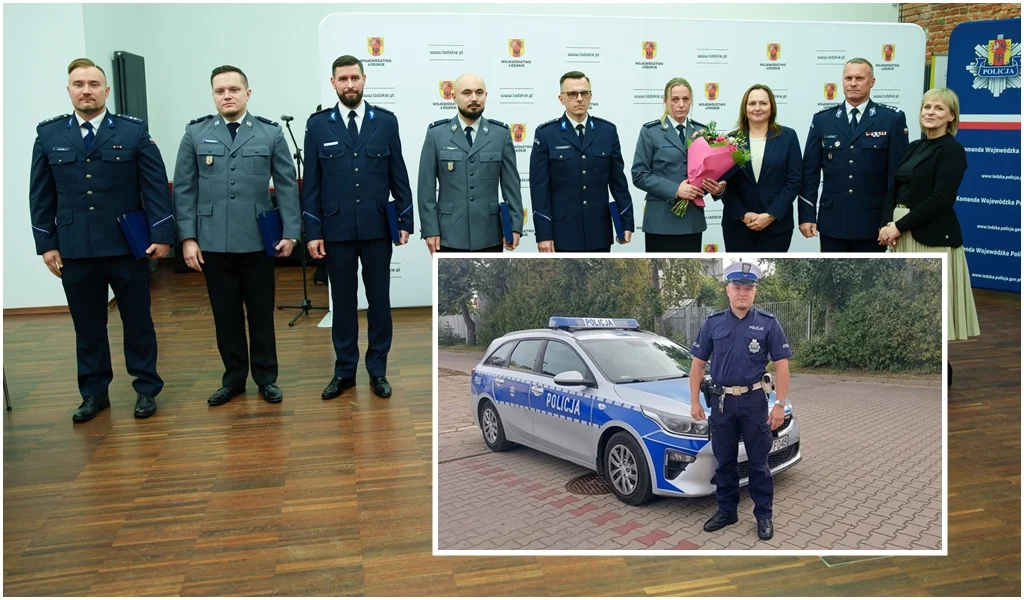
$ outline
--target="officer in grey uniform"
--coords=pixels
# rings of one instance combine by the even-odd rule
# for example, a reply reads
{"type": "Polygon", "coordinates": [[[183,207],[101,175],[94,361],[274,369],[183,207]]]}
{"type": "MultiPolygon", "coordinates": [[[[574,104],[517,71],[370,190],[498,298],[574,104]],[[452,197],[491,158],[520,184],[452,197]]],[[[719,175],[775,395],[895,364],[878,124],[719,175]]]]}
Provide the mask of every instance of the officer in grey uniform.
{"type": "Polygon", "coordinates": [[[463,74],[455,83],[458,116],[433,122],[428,128],[420,158],[417,199],[421,223],[421,234],[431,252],[447,251],[501,252],[503,247],[512,251],[518,246],[523,226],[523,212],[519,173],[509,127],[500,121],[482,118],[487,92],[483,80],[475,74],[463,74]],[[504,239],[499,200],[499,185],[502,197],[508,205],[514,241],[509,245],[504,239]]]}
{"type": "Polygon", "coordinates": [[[705,182],[704,190],[688,183],[687,140],[706,126],[688,117],[692,102],[692,89],[685,78],[669,79],[664,90],[664,110],[661,118],[646,123],[642,126],[636,146],[631,172],[634,186],[646,192],[643,220],[645,247],[646,252],[701,252],[702,234],[707,228],[703,207],[691,204],[682,218],[672,212],[673,206],[683,198],[690,201],[704,197],[706,191],[724,193],[724,187],[718,189],[719,182],[705,182]]]}
{"type": "MultiPolygon", "coordinates": [[[[718,510],[704,525],[704,531],[713,532],[738,521],[737,510],[739,498],[738,449],[741,437],[746,452],[749,477],[749,493],[754,505],[758,537],[762,540],[772,539],[774,530],[772,520],[774,486],[768,460],[772,444],[772,431],[783,425],[789,385],[789,358],[793,354],[787,339],[776,317],[753,306],[760,269],[750,262],[736,262],[725,268],[726,291],[730,305],[728,309],[711,315],[702,326],[692,346],[692,372],[701,374],[712,355],[711,372],[712,386],[705,389],[705,396],[711,409],[708,419],[712,448],[717,464],[715,480],[718,510]],[[777,380],[776,400],[770,410],[767,405],[766,369],[769,360],[774,361],[777,380]]],[[[699,422],[706,419],[701,403],[691,402],[691,417],[699,422]]],[[[700,378],[692,377],[690,383],[691,398],[697,398],[702,383],[700,378]]]]}
{"type": "Polygon", "coordinates": [[[221,388],[209,398],[208,405],[221,405],[244,392],[249,368],[265,402],[280,403],[284,396],[276,384],[278,373],[274,319],[274,256],[268,256],[256,215],[275,209],[269,190],[272,177],[284,237],[275,247],[277,257],[289,256],[300,235],[300,211],[295,167],[281,127],[276,122],[247,113],[246,106],[251,93],[244,73],[234,66],[221,66],[212,71],[211,84],[218,115],[208,115],[189,122],[180,146],[174,172],[173,191],[177,228],[187,266],[204,274],[214,316],[218,348],[225,367],[221,388]],[[250,347],[246,343],[245,319],[248,318],[250,347]]]}

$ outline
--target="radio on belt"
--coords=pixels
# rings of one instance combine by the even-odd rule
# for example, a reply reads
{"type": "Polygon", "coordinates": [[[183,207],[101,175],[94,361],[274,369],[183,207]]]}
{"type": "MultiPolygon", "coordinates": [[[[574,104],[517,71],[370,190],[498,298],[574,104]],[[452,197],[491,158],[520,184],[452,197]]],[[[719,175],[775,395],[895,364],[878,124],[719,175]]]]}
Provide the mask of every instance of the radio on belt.
{"type": "Polygon", "coordinates": [[[550,317],[548,327],[552,329],[564,329],[568,330],[585,329],[617,329],[640,330],[639,324],[636,319],[614,318],[593,318],[571,317],[550,317]]]}

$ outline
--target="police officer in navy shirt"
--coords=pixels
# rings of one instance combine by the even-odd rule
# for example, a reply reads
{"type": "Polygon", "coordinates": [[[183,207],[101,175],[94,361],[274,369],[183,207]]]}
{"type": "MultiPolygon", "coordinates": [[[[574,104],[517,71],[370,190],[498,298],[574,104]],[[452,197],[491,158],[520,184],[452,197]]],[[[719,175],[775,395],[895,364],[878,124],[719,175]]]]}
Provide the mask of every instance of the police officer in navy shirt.
{"type": "Polygon", "coordinates": [[[302,207],[308,250],[313,259],[327,258],[333,303],[332,339],[336,354],[334,376],[322,393],[322,399],[333,399],[355,385],[355,372],[359,357],[358,342],[357,268],[361,263],[364,288],[368,304],[367,317],[368,346],[364,361],[373,393],[380,398],[391,397],[392,389],[386,377],[387,359],[392,341],[392,323],[390,301],[390,265],[394,246],[406,245],[413,230],[412,194],[399,136],[398,119],[390,111],[363,101],[363,91],[366,80],[361,60],[346,54],[333,61],[331,81],[340,103],[310,115],[306,126],[304,163],[306,171],[302,193],[302,207]],[[391,195],[395,200],[400,240],[393,244],[386,209],[391,195]]]}
{"type": "Polygon", "coordinates": [[[814,115],[804,149],[802,185],[798,206],[800,230],[806,238],[820,235],[821,252],[885,252],[886,246],[878,243],[879,227],[883,205],[901,159],[909,143],[905,114],[897,108],[876,103],[868,97],[875,82],[872,63],[862,58],[854,58],[846,63],[843,73],[844,102],[814,115]],[[824,182],[819,203],[818,190],[823,172],[824,182]]]}
{"type": "Polygon", "coordinates": [[[124,348],[127,371],[134,376],[133,386],[137,393],[134,415],[143,419],[156,413],[155,399],[164,385],[156,370],[157,342],[150,310],[149,258],[136,259],[117,217],[144,209],[151,243],[145,251],[152,260],[167,255],[175,234],[165,165],[144,121],[106,111],[105,102],[110,92],[104,71],[87,58],[70,62],[68,91],[75,112],[39,123],[32,155],[30,189],[30,214],[37,252],[53,274],[61,279],[76,332],[78,384],[83,400],[72,419],[75,423],[88,421],[110,406],[108,387],[113,378],[107,326],[109,286],[113,290],[124,327],[124,348]]]}
{"type": "MultiPolygon", "coordinates": [[[[753,502],[758,536],[764,541],[772,538],[773,479],[768,466],[768,457],[772,444],[772,432],[783,424],[789,384],[788,359],[792,353],[786,337],[775,317],[753,307],[757,282],[762,274],[757,266],[746,261],[730,265],[725,271],[726,289],[730,304],[729,309],[711,315],[702,326],[691,348],[693,373],[703,373],[708,360],[713,356],[711,374],[713,385],[725,387],[724,394],[707,397],[711,417],[706,417],[700,402],[691,402],[691,416],[698,421],[709,420],[712,449],[718,464],[716,475],[718,511],[704,526],[704,531],[713,532],[738,521],[739,481],[737,462],[739,440],[742,435],[748,462],[750,496],[753,502]],[[769,412],[762,380],[769,360],[774,361],[777,384],[776,401],[769,412]]],[[[699,398],[701,378],[693,376],[690,380],[691,398],[699,398]]]]}
{"type": "Polygon", "coordinates": [[[629,243],[634,226],[633,212],[619,139],[615,124],[588,114],[592,92],[589,78],[581,71],[571,71],[561,76],[559,100],[565,108],[563,116],[537,127],[530,160],[530,185],[539,252],[610,252],[613,236],[612,209],[619,213],[624,233],[619,243],[629,243]],[[615,202],[609,204],[609,191],[615,202]]]}

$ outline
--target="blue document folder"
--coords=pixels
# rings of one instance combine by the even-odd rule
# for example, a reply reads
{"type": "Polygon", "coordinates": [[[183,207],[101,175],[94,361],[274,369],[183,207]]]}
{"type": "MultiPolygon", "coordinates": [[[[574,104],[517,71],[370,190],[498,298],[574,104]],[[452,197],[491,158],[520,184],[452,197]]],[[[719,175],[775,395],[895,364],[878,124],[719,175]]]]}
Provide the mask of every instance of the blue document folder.
{"type": "Polygon", "coordinates": [[[389,201],[386,206],[389,229],[393,243],[398,244],[400,241],[400,233],[398,219],[397,208],[394,201],[389,201]]]}
{"type": "Polygon", "coordinates": [[[616,239],[624,242],[625,238],[621,217],[614,199],[609,202],[609,208],[614,228],[616,239]]]}
{"type": "Polygon", "coordinates": [[[277,252],[276,248],[283,238],[283,225],[280,217],[279,208],[274,209],[257,214],[258,225],[264,242],[265,249],[267,256],[276,256],[277,252]]]}
{"type": "Polygon", "coordinates": [[[150,245],[150,229],[146,215],[143,210],[133,212],[121,215],[117,219],[124,233],[136,259],[140,259],[147,256],[146,252],[150,245]]]}
{"type": "Polygon", "coordinates": [[[514,240],[513,235],[512,225],[509,208],[506,202],[499,202],[501,219],[505,243],[510,246],[512,245],[514,240]]]}

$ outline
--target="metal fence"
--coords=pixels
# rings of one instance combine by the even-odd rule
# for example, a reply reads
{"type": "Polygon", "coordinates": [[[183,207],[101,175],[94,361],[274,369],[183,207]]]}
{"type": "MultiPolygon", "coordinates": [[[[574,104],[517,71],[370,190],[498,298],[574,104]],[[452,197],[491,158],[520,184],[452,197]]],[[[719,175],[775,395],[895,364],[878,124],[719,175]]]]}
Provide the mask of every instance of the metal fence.
{"type": "MultiPolygon", "coordinates": [[[[774,315],[779,321],[791,345],[795,347],[809,339],[814,332],[811,303],[792,301],[756,304],[757,308],[774,315]]],[[[696,337],[701,326],[708,316],[722,309],[716,307],[691,306],[683,308],[675,309],[666,314],[662,321],[668,335],[688,347],[696,337]]]]}

